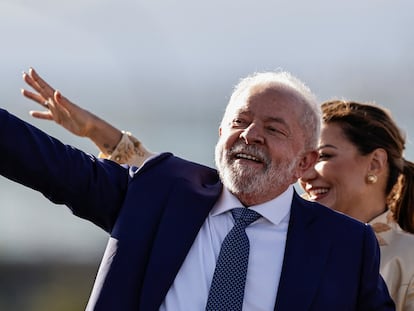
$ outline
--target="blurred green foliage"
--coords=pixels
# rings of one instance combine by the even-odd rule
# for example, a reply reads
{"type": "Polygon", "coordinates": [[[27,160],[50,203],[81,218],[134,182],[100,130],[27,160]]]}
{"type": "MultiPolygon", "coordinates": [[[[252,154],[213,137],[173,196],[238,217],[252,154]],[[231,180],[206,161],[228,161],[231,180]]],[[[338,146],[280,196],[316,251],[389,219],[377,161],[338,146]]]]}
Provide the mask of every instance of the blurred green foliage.
{"type": "Polygon", "coordinates": [[[47,262],[23,263],[16,263],[0,262],[0,310],[15,311],[43,311],[47,310],[60,311],[80,311],[85,309],[89,295],[91,291],[98,267],[98,263],[66,263],[49,261],[47,262]]]}

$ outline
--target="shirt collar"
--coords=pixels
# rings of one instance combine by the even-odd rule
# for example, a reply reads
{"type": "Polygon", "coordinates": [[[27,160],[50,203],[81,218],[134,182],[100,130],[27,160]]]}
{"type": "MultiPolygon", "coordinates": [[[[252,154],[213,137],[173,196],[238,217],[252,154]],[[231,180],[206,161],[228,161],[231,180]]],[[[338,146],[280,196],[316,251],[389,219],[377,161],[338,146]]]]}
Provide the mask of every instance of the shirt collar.
{"type": "MultiPolygon", "coordinates": [[[[293,197],[294,190],[293,189],[293,185],[291,185],[281,194],[277,197],[271,200],[264,203],[258,205],[250,206],[249,208],[261,214],[265,218],[271,222],[276,225],[278,224],[289,214],[293,197]]],[[[223,186],[223,190],[218,200],[212,210],[210,214],[214,216],[224,213],[234,208],[238,207],[242,207],[243,205],[234,195],[229,192],[230,191],[223,186]]]]}

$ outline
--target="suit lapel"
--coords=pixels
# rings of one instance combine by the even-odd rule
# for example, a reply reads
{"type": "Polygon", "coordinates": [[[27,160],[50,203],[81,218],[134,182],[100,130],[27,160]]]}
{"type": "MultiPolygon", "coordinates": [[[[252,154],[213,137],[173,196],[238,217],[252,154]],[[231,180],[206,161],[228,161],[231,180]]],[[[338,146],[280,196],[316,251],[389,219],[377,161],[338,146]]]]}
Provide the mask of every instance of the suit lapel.
{"type": "Polygon", "coordinates": [[[158,310],[168,291],[174,280],[177,273],[192,245],[197,234],[214,204],[217,200],[223,186],[219,183],[196,189],[191,184],[184,181],[179,183],[172,191],[173,195],[168,203],[161,221],[155,238],[151,255],[148,261],[148,265],[141,296],[140,310],[158,310]]]}
{"type": "Polygon", "coordinates": [[[284,258],[276,302],[275,306],[275,310],[309,310],[325,265],[328,257],[331,241],[324,231],[324,227],[320,225],[317,213],[310,203],[302,199],[295,193],[293,198],[284,258]]]}

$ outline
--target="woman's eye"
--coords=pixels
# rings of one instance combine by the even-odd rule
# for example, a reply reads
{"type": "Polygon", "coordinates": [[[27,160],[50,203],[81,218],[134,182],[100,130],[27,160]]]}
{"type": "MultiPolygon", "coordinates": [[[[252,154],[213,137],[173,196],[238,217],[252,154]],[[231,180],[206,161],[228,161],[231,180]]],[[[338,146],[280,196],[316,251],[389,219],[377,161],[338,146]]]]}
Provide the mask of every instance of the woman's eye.
{"type": "Polygon", "coordinates": [[[319,153],[318,161],[319,159],[319,161],[324,160],[326,160],[330,158],[331,156],[331,155],[324,153],[319,153]]]}

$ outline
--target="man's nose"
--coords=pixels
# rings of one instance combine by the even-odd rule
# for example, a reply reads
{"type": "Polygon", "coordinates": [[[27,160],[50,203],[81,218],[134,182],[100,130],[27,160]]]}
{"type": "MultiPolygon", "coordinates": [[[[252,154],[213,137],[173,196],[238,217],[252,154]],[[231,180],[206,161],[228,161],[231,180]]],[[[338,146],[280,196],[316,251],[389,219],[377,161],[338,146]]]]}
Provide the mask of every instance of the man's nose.
{"type": "Polygon", "coordinates": [[[248,126],[248,127],[244,129],[240,135],[240,139],[244,140],[246,144],[263,144],[264,142],[264,137],[262,132],[258,127],[258,126],[253,123],[248,126]]]}

